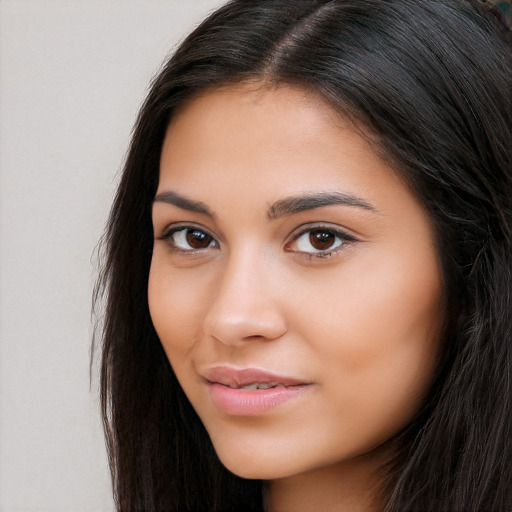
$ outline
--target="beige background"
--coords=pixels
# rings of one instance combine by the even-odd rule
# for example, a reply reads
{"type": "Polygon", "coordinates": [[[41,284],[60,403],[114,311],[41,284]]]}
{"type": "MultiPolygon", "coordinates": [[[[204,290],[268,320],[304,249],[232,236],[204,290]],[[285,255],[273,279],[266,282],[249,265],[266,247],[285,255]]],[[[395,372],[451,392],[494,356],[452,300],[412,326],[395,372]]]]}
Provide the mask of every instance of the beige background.
{"type": "Polygon", "coordinates": [[[0,511],[5,512],[96,512],[112,510],[109,479],[99,415],[97,386],[89,388],[90,302],[94,272],[93,252],[104,223],[137,109],[143,98],[150,79],[170,49],[207,13],[224,0],[1,0],[0,5],[0,431],[0,511]]]}

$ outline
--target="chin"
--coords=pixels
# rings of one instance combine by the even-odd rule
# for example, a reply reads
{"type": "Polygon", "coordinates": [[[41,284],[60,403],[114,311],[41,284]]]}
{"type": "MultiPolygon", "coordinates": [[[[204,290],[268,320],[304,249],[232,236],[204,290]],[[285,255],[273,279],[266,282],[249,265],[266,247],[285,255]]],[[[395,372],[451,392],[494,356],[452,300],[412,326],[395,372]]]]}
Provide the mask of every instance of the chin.
{"type": "Polygon", "coordinates": [[[294,472],[288,472],[284,470],[285,468],[276,467],[275,464],[271,464],[267,461],[260,463],[257,461],[244,461],[232,460],[232,457],[220,458],[223,465],[232,473],[244,479],[265,480],[272,480],[289,476],[294,472]]]}
{"type": "Polygon", "coordinates": [[[246,479],[269,480],[284,477],[294,473],[290,463],[283,454],[269,453],[268,450],[259,450],[256,454],[254,448],[245,449],[242,447],[230,445],[224,446],[219,446],[214,443],[214,448],[220,461],[229,471],[238,476],[246,479]]]}

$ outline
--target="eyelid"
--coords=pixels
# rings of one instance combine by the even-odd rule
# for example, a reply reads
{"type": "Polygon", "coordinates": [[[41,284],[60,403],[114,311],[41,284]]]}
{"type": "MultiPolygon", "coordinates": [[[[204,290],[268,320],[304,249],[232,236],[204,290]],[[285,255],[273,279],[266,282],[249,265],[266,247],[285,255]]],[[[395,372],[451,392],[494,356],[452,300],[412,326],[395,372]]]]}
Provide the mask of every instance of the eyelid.
{"type": "Polygon", "coordinates": [[[359,241],[355,236],[351,234],[346,230],[337,225],[333,225],[328,223],[317,222],[319,223],[312,223],[300,226],[290,235],[289,240],[285,245],[285,249],[289,252],[294,253],[298,255],[307,257],[311,259],[316,257],[319,258],[323,258],[334,255],[343,250],[349,245],[359,241]],[[296,241],[305,234],[315,230],[324,230],[343,240],[342,244],[332,249],[327,249],[324,251],[311,251],[311,252],[286,249],[287,246],[296,241]]]}
{"type": "MultiPolygon", "coordinates": [[[[294,253],[303,257],[307,257],[310,259],[332,256],[345,249],[354,242],[360,241],[356,237],[343,228],[338,225],[322,222],[313,222],[301,226],[295,229],[288,238],[284,246],[286,252],[294,253]],[[295,242],[302,236],[310,231],[324,230],[341,239],[343,243],[332,249],[309,251],[300,251],[288,248],[291,244],[295,242]]],[[[184,254],[191,255],[201,253],[209,249],[220,247],[220,243],[219,238],[208,229],[198,223],[190,222],[178,222],[166,226],[155,239],[166,242],[170,250],[184,254]],[[178,247],[170,242],[172,235],[184,229],[192,230],[196,229],[201,231],[208,235],[215,243],[215,247],[207,247],[199,249],[185,249],[178,247]]]]}
{"type": "Polygon", "coordinates": [[[214,248],[218,248],[220,244],[218,238],[212,234],[210,230],[199,224],[188,222],[178,222],[166,226],[156,238],[157,240],[166,242],[170,250],[186,254],[192,254],[202,252],[213,247],[207,247],[200,249],[184,249],[174,246],[170,241],[172,235],[182,230],[198,230],[203,232],[209,236],[216,243],[214,248]]]}
{"type": "Polygon", "coordinates": [[[166,237],[174,232],[178,231],[181,229],[197,229],[203,231],[211,236],[216,239],[218,238],[213,235],[210,229],[204,226],[200,223],[194,222],[181,221],[164,225],[166,226],[160,230],[159,230],[161,234],[156,237],[161,238],[166,237]]]}

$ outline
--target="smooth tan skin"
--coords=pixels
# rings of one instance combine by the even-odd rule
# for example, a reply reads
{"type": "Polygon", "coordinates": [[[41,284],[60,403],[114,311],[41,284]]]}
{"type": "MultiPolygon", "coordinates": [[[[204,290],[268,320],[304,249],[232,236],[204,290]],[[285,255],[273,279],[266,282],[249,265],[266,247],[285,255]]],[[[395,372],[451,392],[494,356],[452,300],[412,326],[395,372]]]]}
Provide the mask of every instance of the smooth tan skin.
{"type": "Polygon", "coordinates": [[[378,511],[378,468],[387,455],[381,445],[405,425],[417,411],[431,383],[436,364],[443,311],[443,290],[430,221],[415,197],[350,124],[337,117],[328,106],[299,89],[289,87],[271,88],[252,84],[208,92],[191,101],[170,123],[163,147],[157,195],[171,191],[208,206],[212,216],[158,201],[153,206],[155,241],[148,293],[153,323],[181,385],[205,425],[221,461],[238,476],[269,480],[268,502],[270,511],[378,511]],[[214,407],[198,371],[216,365],[260,368],[313,383],[304,394],[257,417],[230,416],[214,407]],[[374,209],[336,204],[269,219],[268,206],[287,197],[320,192],[341,192],[359,197],[374,209]],[[312,225],[344,231],[356,239],[338,246],[326,257],[317,257],[307,235],[297,238],[312,225]],[[206,249],[194,249],[176,234],[170,241],[159,238],[175,223],[202,229],[216,240],[206,249]]]}

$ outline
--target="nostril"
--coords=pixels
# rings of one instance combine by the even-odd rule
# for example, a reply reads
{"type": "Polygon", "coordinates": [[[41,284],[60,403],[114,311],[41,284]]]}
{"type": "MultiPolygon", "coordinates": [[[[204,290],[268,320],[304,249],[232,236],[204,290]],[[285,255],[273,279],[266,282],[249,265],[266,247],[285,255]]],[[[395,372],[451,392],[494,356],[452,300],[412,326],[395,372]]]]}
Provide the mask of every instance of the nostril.
{"type": "Polygon", "coordinates": [[[254,341],[262,339],[265,339],[265,337],[261,335],[252,335],[244,338],[245,340],[249,341],[253,340],[254,341]]]}

